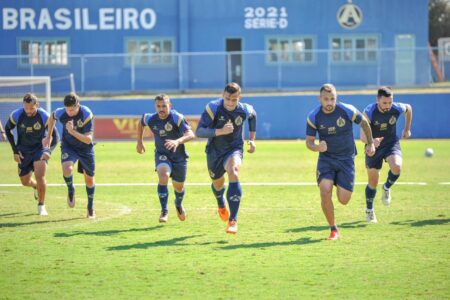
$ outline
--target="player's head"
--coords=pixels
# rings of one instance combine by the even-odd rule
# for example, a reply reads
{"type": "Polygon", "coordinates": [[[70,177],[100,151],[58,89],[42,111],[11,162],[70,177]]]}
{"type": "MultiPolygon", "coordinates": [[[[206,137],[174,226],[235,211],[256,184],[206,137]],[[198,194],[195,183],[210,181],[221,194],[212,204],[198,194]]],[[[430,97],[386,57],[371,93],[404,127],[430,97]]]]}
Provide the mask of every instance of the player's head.
{"type": "Polygon", "coordinates": [[[170,110],[172,106],[170,99],[166,94],[160,94],[155,97],[155,109],[160,119],[165,119],[169,116],[170,110]]]}
{"type": "Polygon", "coordinates": [[[38,99],[35,95],[31,93],[27,93],[23,98],[23,107],[25,112],[28,117],[34,116],[36,113],[39,106],[39,103],[38,99]]]}
{"type": "Polygon", "coordinates": [[[391,109],[393,101],[393,92],[391,87],[385,86],[383,86],[378,89],[377,96],[377,104],[379,111],[383,112],[383,113],[387,112],[391,109]]]}
{"type": "Polygon", "coordinates": [[[335,108],[337,99],[337,94],[336,89],[334,85],[330,83],[325,83],[320,89],[320,91],[319,100],[324,111],[325,112],[333,112],[335,108]]]}
{"type": "Polygon", "coordinates": [[[233,82],[226,85],[223,92],[224,105],[225,109],[229,111],[233,111],[237,106],[241,98],[241,90],[240,86],[236,83],[233,82]]]}
{"type": "Polygon", "coordinates": [[[70,117],[76,116],[78,114],[80,106],[80,100],[78,95],[72,92],[64,97],[64,102],[65,110],[67,114],[70,117]]]}

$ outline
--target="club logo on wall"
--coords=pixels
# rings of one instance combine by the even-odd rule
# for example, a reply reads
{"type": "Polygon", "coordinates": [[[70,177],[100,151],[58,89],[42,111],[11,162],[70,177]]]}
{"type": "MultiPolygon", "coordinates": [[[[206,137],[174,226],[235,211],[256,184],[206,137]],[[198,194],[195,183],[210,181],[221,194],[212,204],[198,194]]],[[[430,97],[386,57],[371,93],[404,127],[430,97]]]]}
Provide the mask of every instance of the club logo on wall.
{"type": "Polygon", "coordinates": [[[348,3],[340,7],[337,13],[337,20],[338,22],[343,28],[348,29],[354,29],[358,27],[362,22],[362,20],[363,16],[362,11],[358,6],[352,3],[352,0],[348,0],[348,3]]]}

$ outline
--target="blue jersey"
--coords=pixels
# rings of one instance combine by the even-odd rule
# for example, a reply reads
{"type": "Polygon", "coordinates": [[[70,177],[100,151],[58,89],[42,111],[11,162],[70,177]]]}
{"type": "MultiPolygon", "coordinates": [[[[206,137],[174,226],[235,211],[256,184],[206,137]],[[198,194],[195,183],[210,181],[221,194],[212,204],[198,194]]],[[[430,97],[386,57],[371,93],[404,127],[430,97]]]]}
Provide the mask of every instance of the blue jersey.
{"type": "Polygon", "coordinates": [[[11,129],[17,126],[17,142],[16,147],[18,151],[28,153],[37,151],[43,149],[42,143],[42,139],[46,136],[46,131],[49,115],[44,109],[38,108],[36,113],[34,116],[28,117],[25,112],[23,107],[12,112],[6,126],[11,129]]]}
{"type": "Polygon", "coordinates": [[[334,111],[328,114],[323,112],[320,106],[308,114],[307,123],[306,135],[315,137],[317,132],[319,136],[319,140],[324,140],[327,144],[327,151],[319,153],[321,156],[339,159],[344,159],[349,157],[353,157],[356,153],[356,148],[353,133],[353,127],[352,122],[359,124],[364,116],[352,105],[341,103],[337,103],[334,111]]]}
{"type": "Polygon", "coordinates": [[[82,134],[88,133],[93,131],[93,115],[89,108],[80,104],[80,108],[78,114],[72,117],[68,116],[64,108],[59,108],[54,111],[53,116],[55,119],[60,121],[63,126],[63,132],[61,142],[61,147],[69,147],[76,151],[87,151],[93,148],[93,144],[87,144],[80,141],[70,134],[68,132],[66,128],[66,123],[73,120],[74,129],[78,132],[82,134]]]}
{"type": "Polygon", "coordinates": [[[399,116],[407,111],[407,107],[406,104],[393,102],[390,110],[384,113],[379,111],[378,108],[377,103],[372,103],[366,107],[363,113],[369,122],[371,127],[373,138],[384,137],[380,145],[380,149],[381,148],[392,145],[399,141],[399,137],[397,136],[396,127],[399,116]]]}
{"type": "Polygon", "coordinates": [[[209,137],[206,150],[208,152],[213,152],[220,156],[221,154],[225,154],[236,149],[243,150],[244,138],[244,130],[243,130],[245,121],[248,120],[250,132],[256,131],[256,113],[251,105],[239,102],[236,108],[232,111],[228,111],[223,105],[223,99],[218,99],[208,103],[201,117],[198,127],[199,128],[219,129],[224,127],[224,126],[229,120],[233,123],[234,129],[231,134],[219,136],[209,137]]]}
{"type": "Polygon", "coordinates": [[[191,130],[191,128],[185,119],[183,115],[172,109],[166,119],[160,119],[157,113],[152,113],[154,114],[147,113],[142,116],[141,123],[144,126],[148,126],[152,132],[154,136],[156,151],[161,154],[165,155],[172,161],[177,162],[186,160],[188,157],[188,153],[186,152],[184,144],[180,144],[175,152],[167,149],[164,145],[166,140],[175,140],[183,136],[185,132],[191,130]]]}

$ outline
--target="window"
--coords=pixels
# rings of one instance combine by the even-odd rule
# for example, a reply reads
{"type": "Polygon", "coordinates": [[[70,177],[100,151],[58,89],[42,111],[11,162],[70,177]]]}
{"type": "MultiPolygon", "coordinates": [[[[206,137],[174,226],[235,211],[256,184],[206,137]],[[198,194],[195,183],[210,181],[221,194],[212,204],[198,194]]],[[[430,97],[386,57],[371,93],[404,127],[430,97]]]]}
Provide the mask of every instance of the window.
{"type": "Polygon", "coordinates": [[[133,59],[135,65],[170,65],[175,63],[175,59],[172,54],[174,48],[172,39],[147,39],[142,38],[140,39],[128,39],[126,42],[127,62],[128,65],[131,65],[133,59]]]}
{"type": "Polygon", "coordinates": [[[270,63],[276,63],[280,62],[284,64],[287,63],[299,64],[304,63],[312,63],[314,60],[314,56],[312,51],[314,42],[311,37],[297,37],[271,37],[267,39],[266,51],[268,52],[266,57],[266,61],[270,63]]]}
{"type": "Polygon", "coordinates": [[[23,39],[19,41],[20,45],[20,56],[21,54],[20,63],[22,65],[61,65],[63,66],[68,64],[68,41],[64,39],[23,39]]]}
{"type": "Polygon", "coordinates": [[[373,36],[364,37],[364,36],[347,36],[343,37],[331,37],[331,49],[332,51],[331,58],[334,63],[341,63],[364,62],[364,63],[371,62],[376,62],[378,58],[378,38],[373,36]]]}

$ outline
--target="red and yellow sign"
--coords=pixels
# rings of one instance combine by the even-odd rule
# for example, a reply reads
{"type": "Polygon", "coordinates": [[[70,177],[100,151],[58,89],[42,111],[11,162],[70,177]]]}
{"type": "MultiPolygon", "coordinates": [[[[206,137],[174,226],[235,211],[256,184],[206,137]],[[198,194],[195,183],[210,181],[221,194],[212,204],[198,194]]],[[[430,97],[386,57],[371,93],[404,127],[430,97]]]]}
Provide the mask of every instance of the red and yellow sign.
{"type": "MultiPolygon", "coordinates": [[[[137,139],[137,133],[138,125],[141,119],[140,117],[128,116],[130,117],[116,116],[96,116],[94,119],[94,133],[95,139],[137,139]]],[[[194,132],[197,127],[201,116],[184,116],[194,132]]],[[[144,133],[144,137],[149,138],[153,138],[152,132],[145,126],[144,133]]]]}

